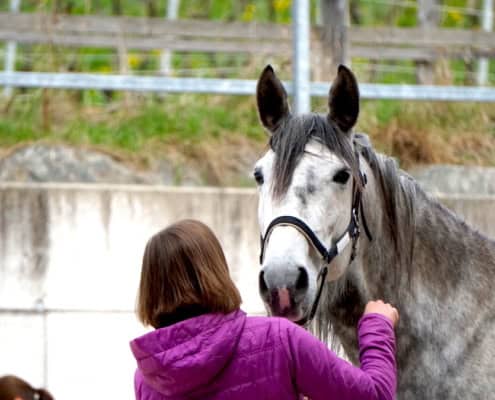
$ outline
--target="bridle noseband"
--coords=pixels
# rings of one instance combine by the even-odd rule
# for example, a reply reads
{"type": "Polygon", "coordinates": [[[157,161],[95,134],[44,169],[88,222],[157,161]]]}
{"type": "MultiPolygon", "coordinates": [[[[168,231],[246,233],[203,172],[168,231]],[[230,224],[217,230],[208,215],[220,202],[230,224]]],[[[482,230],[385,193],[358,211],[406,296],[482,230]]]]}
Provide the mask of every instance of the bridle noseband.
{"type": "MultiPolygon", "coordinates": [[[[280,216],[271,221],[266,230],[265,235],[261,235],[260,265],[263,264],[265,250],[271,234],[276,227],[281,226],[290,226],[298,230],[316,250],[321,256],[325,264],[318,274],[317,281],[320,281],[316,296],[309,313],[296,323],[300,325],[305,325],[313,319],[316,313],[323,288],[328,271],[328,265],[352,242],[352,249],[350,263],[354,260],[356,254],[357,242],[360,233],[359,224],[359,220],[360,214],[365,232],[370,242],[372,238],[363,212],[362,193],[367,182],[366,175],[359,170],[359,177],[361,181],[361,188],[356,183],[355,177],[353,180],[353,198],[351,212],[351,219],[347,228],[341,236],[328,248],[320,241],[312,229],[302,220],[293,216],[280,216]]],[[[359,166],[359,156],[357,152],[356,154],[359,166]]]]}

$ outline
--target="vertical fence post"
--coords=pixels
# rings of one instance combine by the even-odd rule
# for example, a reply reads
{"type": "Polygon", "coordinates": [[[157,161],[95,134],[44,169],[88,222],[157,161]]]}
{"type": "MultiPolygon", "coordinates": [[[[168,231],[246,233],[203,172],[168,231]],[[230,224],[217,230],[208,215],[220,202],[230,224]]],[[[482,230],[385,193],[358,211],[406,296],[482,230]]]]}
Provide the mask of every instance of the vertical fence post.
{"type": "MultiPolygon", "coordinates": [[[[160,73],[165,76],[169,76],[171,72],[171,56],[172,54],[170,50],[164,49],[161,54],[160,63],[160,73]]],[[[167,5],[167,11],[166,20],[176,20],[178,16],[179,7],[180,3],[180,0],[168,0],[167,5]]]]}
{"type": "MultiPolygon", "coordinates": [[[[494,19],[493,10],[494,5],[492,0],[483,0],[482,25],[482,29],[488,32],[492,31],[493,27],[493,17],[494,19]]],[[[485,58],[481,58],[479,62],[478,71],[477,81],[478,85],[485,85],[488,83],[489,67],[489,59],[485,58]]]]}
{"type": "Polygon", "coordinates": [[[350,60],[348,57],[348,47],[349,47],[347,30],[349,25],[349,5],[347,0],[320,0],[320,6],[322,17],[322,24],[321,37],[324,47],[323,49],[326,55],[327,70],[326,72],[327,76],[326,79],[336,73],[339,64],[344,64],[348,65],[350,60]]]}
{"type": "MultiPolygon", "coordinates": [[[[440,0],[418,0],[417,13],[418,25],[426,30],[438,27],[441,19],[440,0]]],[[[435,60],[430,61],[416,61],[416,67],[417,83],[431,85],[435,82],[435,75],[434,66],[435,60]]]]}
{"type": "MultiPolygon", "coordinates": [[[[15,64],[16,50],[17,45],[15,41],[8,41],[6,46],[5,67],[5,73],[9,73],[13,72],[15,68],[15,64]]],[[[18,12],[20,7],[20,0],[10,0],[10,11],[13,13],[18,12]]],[[[4,89],[4,96],[9,98],[12,94],[12,87],[6,86],[4,89]]]]}
{"type": "Polygon", "coordinates": [[[293,82],[294,104],[295,113],[305,113],[310,111],[310,29],[309,0],[293,0],[293,82]]]}

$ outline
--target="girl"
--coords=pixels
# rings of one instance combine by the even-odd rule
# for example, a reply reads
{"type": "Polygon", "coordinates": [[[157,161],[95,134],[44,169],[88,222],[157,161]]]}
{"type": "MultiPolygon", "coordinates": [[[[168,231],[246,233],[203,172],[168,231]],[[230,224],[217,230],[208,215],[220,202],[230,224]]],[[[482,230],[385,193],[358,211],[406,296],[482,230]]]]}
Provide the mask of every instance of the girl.
{"type": "Polygon", "coordinates": [[[131,348],[138,365],[135,377],[135,393],[138,400],[173,399],[295,399],[307,397],[313,400],[324,399],[395,399],[396,373],[394,327],[398,320],[398,311],[391,306],[380,301],[368,303],[357,328],[360,352],[360,368],[356,367],[341,359],[307,331],[285,319],[272,317],[248,317],[240,309],[241,297],[230,277],[226,260],[219,241],[207,226],[195,220],[185,220],[172,225],[153,236],[145,247],[138,298],[137,314],[143,324],[152,326],[155,330],[131,342],[131,348]]]}

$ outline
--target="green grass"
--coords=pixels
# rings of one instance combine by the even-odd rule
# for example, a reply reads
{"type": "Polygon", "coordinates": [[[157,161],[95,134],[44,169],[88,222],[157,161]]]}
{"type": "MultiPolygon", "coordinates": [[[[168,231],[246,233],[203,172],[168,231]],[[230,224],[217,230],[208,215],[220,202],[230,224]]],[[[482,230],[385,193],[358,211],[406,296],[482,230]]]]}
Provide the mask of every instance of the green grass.
{"type": "Polygon", "coordinates": [[[197,143],[214,139],[221,140],[233,135],[241,135],[253,140],[264,140],[264,133],[258,122],[253,102],[241,97],[223,97],[200,95],[166,95],[161,98],[151,95],[144,98],[134,97],[127,101],[123,99],[109,103],[104,103],[103,95],[97,91],[86,91],[82,93],[82,106],[75,103],[71,105],[71,97],[79,93],[46,92],[44,101],[41,92],[37,91],[28,96],[18,96],[0,118],[0,146],[5,147],[24,142],[42,140],[67,143],[77,145],[88,145],[103,146],[136,153],[151,143],[197,143]],[[43,101],[48,102],[48,111],[43,112],[43,101]]]}
{"type": "MultiPolygon", "coordinates": [[[[0,147],[6,148],[24,143],[39,141],[95,147],[125,155],[131,158],[145,154],[149,157],[161,157],[166,149],[181,152],[186,156],[200,157],[206,145],[211,158],[222,152],[222,145],[232,146],[234,142],[247,148],[259,148],[266,143],[266,136],[259,123],[253,97],[229,97],[187,94],[159,96],[153,95],[139,96],[119,93],[116,100],[109,100],[99,92],[30,91],[14,98],[10,105],[0,103],[0,110],[4,110],[0,118],[0,147]]],[[[419,163],[440,162],[495,165],[495,107],[491,104],[467,103],[439,103],[387,101],[363,101],[357,129],[369,134],[376,148],[399,159],[406,167],[419,163]]],[[[320,112],[327,112],[326,99],[314,99],[313,109],[320,112]]]]}

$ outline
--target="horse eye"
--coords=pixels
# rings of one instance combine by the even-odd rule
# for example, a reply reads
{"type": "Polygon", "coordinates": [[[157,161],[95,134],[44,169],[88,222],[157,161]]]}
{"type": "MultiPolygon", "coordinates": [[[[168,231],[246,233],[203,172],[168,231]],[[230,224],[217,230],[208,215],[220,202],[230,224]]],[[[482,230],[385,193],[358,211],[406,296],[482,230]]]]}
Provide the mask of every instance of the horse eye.
{"type": "Polygon", "coordinates": [[[345,184],[348,180],[350,177],[350,173],[346,170],[344,169],[339,171],[334,175],[333,180],[335,182],[341,184],[345,184]]]}
{"type": "Polygon", "coordinates": [[[257,168],[254,172],[254,177],[258,185],[260,185],[264,183],[264,179],[263,174],[261,170],[257,168]]]}

